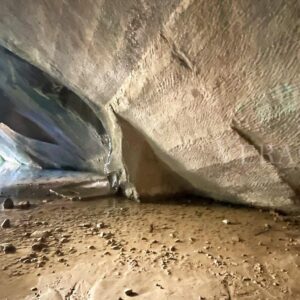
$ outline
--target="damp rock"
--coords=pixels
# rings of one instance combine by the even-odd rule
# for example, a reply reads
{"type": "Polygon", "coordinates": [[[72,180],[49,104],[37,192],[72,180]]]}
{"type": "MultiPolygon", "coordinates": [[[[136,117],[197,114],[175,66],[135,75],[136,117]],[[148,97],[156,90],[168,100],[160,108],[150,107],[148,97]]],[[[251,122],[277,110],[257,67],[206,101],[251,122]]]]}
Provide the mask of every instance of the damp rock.
{"type": "Polygon", "coordinates": [[[6,198],[2,204],[3,209],[13,209],[14,207],[14,203],[12,199],[10,198],[6,198]]]}

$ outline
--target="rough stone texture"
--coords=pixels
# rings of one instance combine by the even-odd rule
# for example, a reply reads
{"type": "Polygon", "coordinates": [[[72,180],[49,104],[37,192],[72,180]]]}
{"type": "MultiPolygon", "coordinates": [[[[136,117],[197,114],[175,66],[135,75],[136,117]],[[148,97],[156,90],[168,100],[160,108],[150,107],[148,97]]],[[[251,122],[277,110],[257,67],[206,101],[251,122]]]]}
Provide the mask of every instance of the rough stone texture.
{"type": "Polygon", "coordinates": [[[119,167],[123,163],[136,195],[143,196],[175,193],[187,190],[193,190],[220,200],[286,209],[297,207],[299,155],[296,151],[300,141],[298,132],[299,96],[299,5],[296,0],[265,0],[220,1],[216,0],[122,1],[95,0],[85,1],[46,1],[28,0],[21,8],[18,0],[2,0],[0,15],[0,43],[55,77],[89,101],[96,112],[102,114],[103,120],[113,139],[114,161],[119,167]],[[144,171],[148,155],[139,150],[139,164],[128,156],[134,156],[137,149],[135,142],[123,146],[132,134],[128,128],[134,128],[160,161],[177,177],[182,178],[181,187],[173,190],[172,182],[166,189],[165,170],[158,166],[149,173],[144,171]],[[125,128],[117,125],[120,118],[127,122],[125,128]],[[269,144],[273,147],[272,156],[265,153],[269,144]],[[142,183],[157,181],[149,188],[142,183]],[[291,160],[285,149],[293,156],[291,160]]]}

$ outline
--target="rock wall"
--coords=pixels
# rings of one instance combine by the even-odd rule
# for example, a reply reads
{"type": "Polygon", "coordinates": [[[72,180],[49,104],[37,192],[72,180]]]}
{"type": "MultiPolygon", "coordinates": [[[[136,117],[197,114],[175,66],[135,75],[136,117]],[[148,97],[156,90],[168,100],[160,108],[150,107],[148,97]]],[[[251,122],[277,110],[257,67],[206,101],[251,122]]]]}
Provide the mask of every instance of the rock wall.
{"type": "Polygon", "coordinates": [[[103,125],[88,105],[75,94],[40,70],[1,47],[0,49],[0,154],[5,160],[18,165],[25,165],[33,167],[40,167],[46,169],[56,169],[86,171],[96,171],[104,174],[106,166],[110,158],[111,146],[110,140],[103,125]]]}
{"type": "Polygon", "coordinates": [[[89,102],[91,106],[103,121],[112,138],[113,150],[112,169],[123,168],[123,183],[131,188],[130,194],[137,197],[175,194],[181,192],[191,192],[230,202],[295,210],[298,206],[299,176],[299,117],[299,5],[297,0],[243,0],[239,1],[171,0],[162,1],[60,0],[47,1],[29,0],[20,7],[19,0],[2,0],[0,15],[0,43],[6,47],[58,79],[89,102]],[[180,184],[165,178],[174,175],[180,184]],[[149,158],[149,150],[156,161],[149,158]],[[146,145],[147,151],[141,150],[146,145]],[[146,171],[150,165],[151,171],[146,171]]]}

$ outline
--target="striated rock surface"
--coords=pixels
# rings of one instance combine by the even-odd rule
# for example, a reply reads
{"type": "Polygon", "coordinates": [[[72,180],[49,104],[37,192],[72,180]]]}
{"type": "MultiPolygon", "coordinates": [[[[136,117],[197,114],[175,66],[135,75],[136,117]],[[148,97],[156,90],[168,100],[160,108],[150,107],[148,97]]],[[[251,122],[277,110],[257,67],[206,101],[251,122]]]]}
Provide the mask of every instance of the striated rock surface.
{"type": "Polygon", "coordinates": [[[139,197],[177,194],[183,192],[191,192],[230,202],[295,210],[298,206],[300,153],[297,149],[300,143],[299,128],[299,70],[299,5],[296,0],[274,0],[270,1],[244,0],[236,2],[211,0],[121,1],[96,0],[82,1],[42,1],[28,0],[20,9],[18,0],[2,0],[0,15],[0,43],[7,48],[55,78],[82,98],[102,121],[112,140],[112,156],[109,169],[123,169],[123,188],[129,196],[139,197]]]}

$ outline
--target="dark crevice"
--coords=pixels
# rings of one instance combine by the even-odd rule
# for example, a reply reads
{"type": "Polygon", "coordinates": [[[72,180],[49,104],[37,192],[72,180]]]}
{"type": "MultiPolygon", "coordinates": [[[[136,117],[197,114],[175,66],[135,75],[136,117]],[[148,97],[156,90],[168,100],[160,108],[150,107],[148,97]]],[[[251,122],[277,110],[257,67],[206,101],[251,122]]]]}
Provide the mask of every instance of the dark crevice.
{"type": "Polygon", "coordinates": [[[265,161],[271,164],[279,177],[282,181],[284,183],[295,193],[295,197],[291,199],[296,203],[299,201],[300,191],[294,187],[290,183],[285,177],[278,169],[278,168],[270,158],[267,147],[263,145],[261,145],[255,142],[253,138],[244,130],[240,128],[235,120],[233,120],[231,126],[232,130],[233,130],[250,145],[254,147],[254,148],[258,153],[259,155],[263,157],[265,161]]]}

